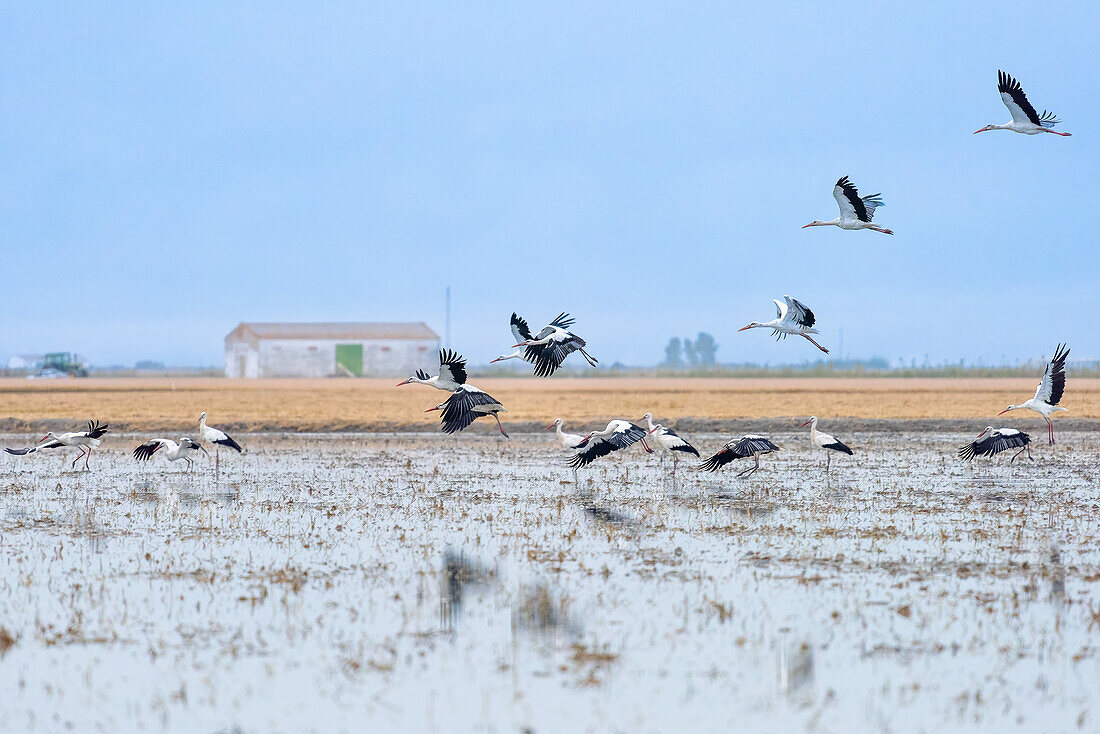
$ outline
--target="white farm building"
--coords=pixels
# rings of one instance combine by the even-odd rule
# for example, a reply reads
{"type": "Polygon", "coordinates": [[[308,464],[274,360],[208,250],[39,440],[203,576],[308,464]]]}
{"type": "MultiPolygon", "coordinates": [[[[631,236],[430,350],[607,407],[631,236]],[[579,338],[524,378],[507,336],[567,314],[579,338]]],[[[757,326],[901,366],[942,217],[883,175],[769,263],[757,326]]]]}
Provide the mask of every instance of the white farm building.
{"type": "Polygon", "coordinates": [[[438,367],[436,354],[440,344],[439,336],[424,323],[242,323],[225,337],[226,376],[236,378],[356,376],[379,377],[407,376],[417,369],[438,367]]]}

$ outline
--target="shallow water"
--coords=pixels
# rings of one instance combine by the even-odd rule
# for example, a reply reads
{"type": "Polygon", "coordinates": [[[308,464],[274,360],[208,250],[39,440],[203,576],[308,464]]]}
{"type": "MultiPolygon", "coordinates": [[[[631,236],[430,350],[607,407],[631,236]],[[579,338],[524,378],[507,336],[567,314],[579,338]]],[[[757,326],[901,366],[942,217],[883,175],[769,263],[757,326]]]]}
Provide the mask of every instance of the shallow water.
{"type": "MultiPolygon", "coordinates": [[[[979,460],[964,467],[952,455],[964,436],[844,434],[857,455],[836,457],[830,476],[802,434],[772,436],[785,448],[749,479],[734,479],[735,464],[714,476],[680,467],[676,481],[635,448],[581,470],[579,488],[557,447],[545,436],[250,436],[243,455],[224,456],[217,482],[210,461],[190,476],[160,459],[140,466],[126,452],[139,442],[114,439],[92,458],[92,472],[61,471],[58,456],[0,457],[0,730],[344,731],[601,731],[746,730],[763,731],[1097,730],[1100,557],[1096,435],[1066,433],[1057,447],[1035,446],[1035,463],[979,460]]],[[[703,455],[720,447],[723,437],[695,436],[703,455]]]]}

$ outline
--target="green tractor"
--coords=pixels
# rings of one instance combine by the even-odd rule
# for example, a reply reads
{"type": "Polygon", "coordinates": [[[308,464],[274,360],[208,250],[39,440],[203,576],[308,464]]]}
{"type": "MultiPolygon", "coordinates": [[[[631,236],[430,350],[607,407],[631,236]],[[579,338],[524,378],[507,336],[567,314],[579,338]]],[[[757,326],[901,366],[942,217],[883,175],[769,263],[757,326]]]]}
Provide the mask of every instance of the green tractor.
{"type": "Polygon", "coordinates": [[[39,373],[39,375],[49,370],[67,374],[73,377],[88,377],[88,370],[75,354],[70,352],[60,352],[58,353],[49,353],[45,355],[39,373]]]}

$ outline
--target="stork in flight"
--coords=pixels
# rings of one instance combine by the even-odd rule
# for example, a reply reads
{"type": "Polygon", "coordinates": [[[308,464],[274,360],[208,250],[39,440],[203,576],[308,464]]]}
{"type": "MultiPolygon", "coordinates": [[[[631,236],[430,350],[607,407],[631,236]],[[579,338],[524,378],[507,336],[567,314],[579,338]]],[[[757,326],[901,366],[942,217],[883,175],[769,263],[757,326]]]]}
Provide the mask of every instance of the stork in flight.
{"type": "Polygon", "coordinates": [[[1057,412],[1069,412],[1059,404],[1064,392],[1066,378],[1065,365],[1069,352],[1066,344],[1061,344],[1056,347],[1055,354],[1047,366],[1041,381],[1036,390],[1034,397],[1030,398],[1019,405],[1011,404],[997,416],[1002,415],[1008,412],[1021,409],[1028,409],[1042,415],[1047,424],[1049,444],[1055,445],[1053,426],[1050,415],[1057,412]]]}
{"type": "Polygon", "coordinates": [[[972,461],[976,455],[992,457],[1001,452],[1013,448],[1019,448],[1010,461],[1010,465],[1022,453],[1026,450],[1028,459],[1034,461],[1031,456],[1029,445],[1031,440],[1029,435],[1012,428],[1003,428],[995,429],[991,426],[987,426],[974,440],[960,448],[957,453],[959,457],[968,463],[972,461]]]}
{"type": "Polygon", "coordinates": [[[243,452],[241,446],[231,437],[225,432],[215,428],[207,426],[206,421],[207,414],[204,410],[200,415],[199,426],[199,433],[200,441],[204,440],[215,446],[215,475],[217,476],[220,472],[220,448],[223,446],[235,450],[239,453],[243,452]]]}
{"type": "Polygon", "coordinates": [[[673,456],[673,476],[675,477],[677,467],[681,453],[692,454],[698,458],[699,452],[673,430],[653,421],[653,414],[648,412],[640,419],[646,422],[648,430],[647,435],[647,442],[652,441],[653,445],[659,450],[659,461],[662,466],[665,454],[673,456]]]}
{"type": "Polygon", "coordinates": [[[753,434],[746,434],[739,438],[730,440],[722,449],[700,465],[700,469],[713,472],[733,461],[742,458],[754,458],[754,464],[739,472],[736,477],[749,476],[760,469],[760,456],[780,450],[780,448],[764,436],[753,434]]]}
{"type": "Polygon", "coordinates": [[[880,227],[871,223],[877,207],[885,206],[880,194],[876,194],[860,197],[854,184],[849,181],[848,176],[839,179],[833,190],[833,195],[837,202],[840,210],[841,216],[833,220],[827,221],[815,220],[801,228],[835,225],[844,230],[856,230],[869,229],[886,234],[893,235],[892,230],[880,227]]]}
{"type": "Polygon", "coordinates": [[[102,436],[107,432],[109,426],[98,421],[89,421],[87,430],[57,434],[51,431],[46,434],[34,445],[19,449],[4,448],[6,452],[13,455],[26,455],[40,450],[67,447],[77,447],[78,453],[70,466],[74,469],[79,459],[84,458],[86,470],[90,469],[88,462],[93,449],[100,445],[102,436]]]}
{"type": "Polygon", "coordinates": [[[831,456],[834,451],[852,455],[853,453],[851,449],[833,436],[817,430],[818,417],[813,416],[801,426],[804,427],[809,425],[811,429],[810,434],[811,444],[816,447],[827,451],[827,465],[826,470],[828,473],[831,463],[831,456]]]}
{"type": "Polygon", "coordinates": [[[577,452],[570,461],[569,465],[575,469],[586,466],[597,458],[602,457],[640,442],[647,453],[653,453],[646,440],[646,430],[629,421],[616,419],[609,422],[604,430],[589,433],[577,448],[577,452]]]}
{"type": "Polygon", "coordinates": [[[1006,72],[998,70],[998,90],[1003,102],[1010,112],[1012,120],[1004,125],[990,124],[978,130],[973,134],[993,130],[1010,130],[1014,132],[1030,135],[1042,133],[1050,133],[1062,136],[1071,136],[1069,132],[1057,132],[1051,128],[1061,122],[1056,115],[1045,110],[1040,116],[1028,100],[1019,82],[1006,72]]]}
{"type": "MultiPolygon", "coordinates": [[[[545,377],[552,375],[561,365],[569,354],[578,351],[592,367],[598,366],[598,360],[585,350],[586,341],[567,329],[576,321],[563,312],[536,334],[532,334],[529,326],[525,319],[513,313],[510,322],[511,330],[517,342],[512,348],[526,347],[521,357],[534,365],[534,376],[545,377]]],[[[518,353],[497,358],[493,362],[520,357],[518,353]]]]}
{"type": "Polygon", "coordinates": [[[743,331],[754,328],[770,328],[777,341],[789,335],[795,335],[802,336],[823,352],[829,354],[828,350],[815,341],[810,335],[820,333],[814,327],[815,317],[812,311],[803,304],[787,295],[784,295],[784,303],[774,298],[773,302],[776,306],[778,315],[776,319],[763,323],[754,321],[737,331],[743,331]]]}
{"type": "Polygon", "coordinates": [[[170,439],[154,438],[136,447],[133,452],[134,458],[146,462],[159,452],[170,462],[182,460],[186,463],[188,472],[193,470],[194,461],[189,455],[199,450],[208,455],[206,449],[199,443],[186,436],[180,438],[178,443],[170,439]]]}
{"type": "Polygon", "coordinates": [[[444,433],[451,434],[465,429],[478,418],[491,416],[496,420],[500,433],[506,438],[510,438],[502,427],[498,414],[507,411],[500,402],[475,386],[468,384],[463,384],[444,402],[426,410],[425,412],[441,411],[441,429],[444,433]]]}
{"type": "Polygon", "coordinates": [[[439,375],[431,376],[423,370],[418,369],[414,375],[397,384],[398,387],[408,384],[425,384],[440,390],[451,392],[458,390],[467,381],[466,361],[461,355],[449,349],[441,349],[439,353],[439,375]]]}

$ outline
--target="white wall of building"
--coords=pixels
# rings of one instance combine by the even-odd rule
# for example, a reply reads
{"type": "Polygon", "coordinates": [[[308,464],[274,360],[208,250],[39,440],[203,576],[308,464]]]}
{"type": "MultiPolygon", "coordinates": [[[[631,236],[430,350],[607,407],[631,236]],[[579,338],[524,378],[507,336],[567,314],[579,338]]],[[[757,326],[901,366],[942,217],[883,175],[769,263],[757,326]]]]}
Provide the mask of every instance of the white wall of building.
{"type": "Polygon", "coordinates": [[[230,377],[328,377],[336,374],[336,344],[361,344],[363,348],[363,377],[380,377],[407,375],[419,368],[431,370],[438,366],[436,355],[439,345],[438,339],[355,340],[293,339],[257,339],[253,345],[245,341],[226,343],[226,374],[230,377]]]}

